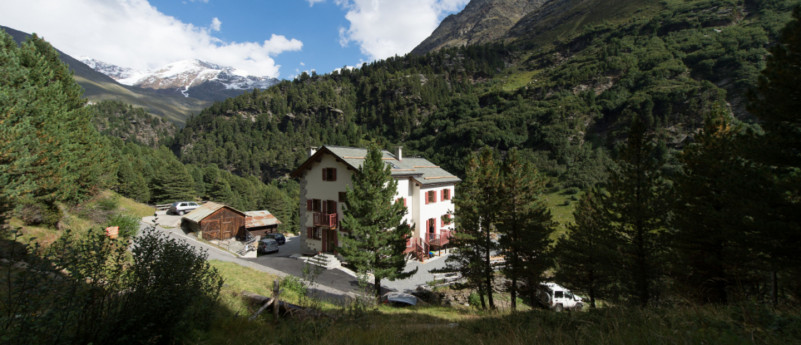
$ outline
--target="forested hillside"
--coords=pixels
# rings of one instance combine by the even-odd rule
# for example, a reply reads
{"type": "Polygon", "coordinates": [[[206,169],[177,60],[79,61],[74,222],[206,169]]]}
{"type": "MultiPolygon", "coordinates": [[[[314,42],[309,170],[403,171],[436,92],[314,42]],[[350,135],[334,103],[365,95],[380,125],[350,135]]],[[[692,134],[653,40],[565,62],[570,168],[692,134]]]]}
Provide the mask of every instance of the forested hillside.
{"type": "Polygon", "coordinates": [[[461,174],[466,155],[485,145],[504,151],[513,147],[522,148],[521,155],[568,186],[586,187],[602,179],[607,154],[624,136],[632,117],[638,113],[663,141],[662,155],[680,147],[689,134],[702,126],[702,115],[715,104],[727,102],[740,120],[752,120],[744,108],[745,92],[754,85],[768,47],[788,20],[793,1],[704,1],[663,1],[652,11],[632,11],[630,18],[605,22],[595,17],[596,24],[568,32],[562,26],[556,40],[544,45],[536,37],[522,36],[509,43],[445,49],[422,56],[410,55],[379,61],[354,70],[345,69],[324,75],[303,74],[293,81],[214,104],[188,121],[186,126],[177,136],[174,149],[185,163],[200,164],[213,163],[236,174],[270,178],[286,174],[304,158],[307,147],[324,144],[361,145],[366,141],[376,141],[385,146],[403,145],[410,153],[423,155],[450,170],[461,174]]]}

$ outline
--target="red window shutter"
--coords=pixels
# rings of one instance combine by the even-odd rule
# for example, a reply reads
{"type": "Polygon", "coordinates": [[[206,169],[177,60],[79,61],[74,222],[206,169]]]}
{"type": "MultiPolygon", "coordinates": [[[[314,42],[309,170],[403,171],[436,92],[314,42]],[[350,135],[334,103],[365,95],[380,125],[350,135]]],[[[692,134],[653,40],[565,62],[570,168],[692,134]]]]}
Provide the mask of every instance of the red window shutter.
{"type": "Polygon", "coordinates": [[[403,198],[403,201],[404,207],[407,207],[407,203],[406,198],[403,198]]]}
{"type": "Polygon", "coordinates": [[[432,202],[436,203],[437,201],[437,193],[434,191],[432,191],[432,202]]]}
{"type": "Polygon", "coordinates": [[[443,189],[440,194],[441,194],[441,200],[446,200],[445,195],[445,190],[443,189]]]}
{"type": "Polygon", "coordinates": [[[313,238],[313,228],[311,227],[307,227],[307,238],[313,238]]]}
{"type": "Polygon", "coordinates": [[[310,198],[308,201],[307,199],[307,211],[312,211],[313,209],[313,202],[310,198]]]}
{"type": "Polygon", "coordinates": [[[444,218],[441,218],[441,225],[439,226],[444,227],[446,223],[444,218]]]}
{"type": "Polygon", "coordinates": [[[429,204],[430,197],[430,193],[428,191],[425,196],[425,204],[429,204]]]}
{"type": "Polygon", "coordinates": [[[322,171],[322,179],[323,181],[327,181],[328,170],[327,168],[323,168],[322,171]]]}

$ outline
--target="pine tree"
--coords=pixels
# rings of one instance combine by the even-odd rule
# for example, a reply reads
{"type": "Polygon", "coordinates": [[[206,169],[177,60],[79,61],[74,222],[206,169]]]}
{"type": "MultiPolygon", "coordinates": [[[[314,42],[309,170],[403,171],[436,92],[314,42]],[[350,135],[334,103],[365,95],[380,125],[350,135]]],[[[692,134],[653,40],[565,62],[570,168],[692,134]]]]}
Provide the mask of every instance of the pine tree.
{"type": "Polygon", "coordinates": [[[120,162],[118,172],[118,182],[117,191],[122,195],[133,199],[140,202],[147,202],[150,198],[150,190],[149,190],[146,182],[141,173],[137,172],[133,167],[129,161],[125,160],[125,161],[120,162]]]}
{"type": "Polygon", "coordinates": [[[341,237],[339,250],[347,261],[355,266],[360,274],[373,274],[376,298],[381,295],[381,279],[393,280],[406,278],[414,274],[418,270],[403,272],[406,262],[404,253],[407,238],[411,235],[411,227],[402,219],[407,209],[402,203],[393,200],[398,183],[391,176],[391,168],[383,163],[381,150],[372,144],[359,171],[352,178],[352,186],[347,189],[341,225],[343,230],[351,235],[341,237]]]}
{"type": "Polygon", "coordinates": [[[617,242],[607,222],[601,217],[605,216],[601,211],[602,206],[599,202],[598,194],[604,192],[594,189],[582,196],[573,214],[575,223],[568,225],[568,232],[560,238],[554,250],[558,267],[556,274],[556,280],[573,289],[586,292],[590,300],[590,307],[595,308],[597,298],[606,296],[610,291],[615,273],[619,268],[615,247],[617,242]]]}
{"type": "Polygon", "coordinates": [[[654,157],[654,144],[647,134],[646,127],[637,116],[632,123],[624,150],[618,162],[619,168],[611,173],[607,194],[599,194],[604,215],[616,237],[620,239],[620,247],[623,269],[618,271],[621,285],[628,290],[628,295],[634,297],[641,306],[647,306],[655,296],[657,289],[656,284],[662,273],[665,246],[662,240],[668,209],[666,202],[667,188],[660,171],[662,163],[654,157]]]}
{"type": "Polygon", "coordinates": [[[446,271],[459,272],[466,280],[468,286],[476,289],[479,295],[482,309],[486,309],[485,295],[492,290],[488,290],[485,284],[487,274],[492,274],[490,270],[488,273],[485,261],[486,236],[481,227],[482,218],[480,209],[482,209],[481,196],[482,187],[478,174],[480,165],[478,155],[473,154],[468,161],[465,178],[457,187],[453,200],[455,211],[458,215],[455,219],[455,228],[452,241],[455,248],[453,253],[448,256],[446,271]]]}
{"type": "Polygon", "coordinates": [[[34,35],[19,47],[5,32],[0,32],[0,66],[3,77],[0,81],[0,121],[3,125],[0,143],[0,182],[3,186],[3,192],[11,200],[22,197],[31,198],[52,206],[55,201],[78,202],[114,180],[116,169],[110,162],[107,142],[102,139],[91,123],[91,114],[84,107],[83,90],[72,78],[71,72],[58,58],[58,53],[45,41],[34,35]]]}
{"type": "Polygon", "coordinates": [[[675,180],[674,225],[675,231],[672,243],[679,257],[677,268],[673,275],[684,284],[683,290],[700,302],[711,303],[726,303],[730,301],[730,289],[744,286],[755,269],[761,266],[757,247],[752,245],[759,242],[754,233],[763,223],[763,216],[772,212],[761,200],[760,195],[769,195],[771,188],[750,163],[741,157],[741,142],[738,137],[741,131],[732,121],[722,107],[707,116],[703,130],[694,137],[694,143],[686,147],[680,156],[683,171],[675,180]]]}
{"type": "MultiPolygon", "coordinates": [[[[753,140],[754,147],[749,157],[759,163],[775,177],[775,187],[784,197],[769,199],[773,211],[772,226],[766,228],[761,236],[764,240],[761,246],[762,251],[768,256],[775,270],[790,272],[789,281],[792,285],[791,289],[797,298],[801,297],[801,259],[797,252],[797,243],[801,243],[801,87],[801,7],[796,7],[793,12],[793,19],[783,28],[778,44],[774,45],[766,60],[766,66],[759,79],[756,92],[751,95],[749,111],[757,116],[765,133],[753,140]]],[[[776,303],[777,287],[774,273],[774,303],[776,303]]]]}
{"type": "Polygon", "coordinates": [[[518,282],[525,279],[532,293],[541,280],[542,274],[551,264],[549,258],[550,235],[554,229],[554,222],[547,207],[540,199],[544,186],[544,180],[529,162],[523,162],[517,149],[511,149],[502,165],[498,196],[498,204],[497,229],[500,234],[499,245],[506,261],[503,271],[511,283],[509,287],[512,310],[516,310],[516,301],[518,294],[518,282]]]}

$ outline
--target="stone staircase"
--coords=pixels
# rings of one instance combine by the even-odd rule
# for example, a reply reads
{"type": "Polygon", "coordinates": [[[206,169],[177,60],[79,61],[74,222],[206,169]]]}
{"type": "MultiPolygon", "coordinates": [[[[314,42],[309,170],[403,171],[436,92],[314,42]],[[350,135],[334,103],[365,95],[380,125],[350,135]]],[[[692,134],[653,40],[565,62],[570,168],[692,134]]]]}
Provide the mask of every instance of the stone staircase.
{"type": "Polygon", "coordinates": [[[326,269],[335,269],[341,267],[341,263],[333,254],[325,253],[320,253],[310,258],[306,259],[306,262],[311,265],[317,266],[326,269]]]}

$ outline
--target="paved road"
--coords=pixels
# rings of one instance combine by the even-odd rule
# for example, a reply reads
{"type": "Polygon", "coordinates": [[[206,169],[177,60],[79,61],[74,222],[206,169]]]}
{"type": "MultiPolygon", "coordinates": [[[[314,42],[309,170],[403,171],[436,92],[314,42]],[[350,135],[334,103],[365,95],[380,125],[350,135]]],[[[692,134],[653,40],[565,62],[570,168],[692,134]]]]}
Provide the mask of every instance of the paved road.
{"type": "MultiPolygon", "coordinates": [[[[303,278],[303,269],[305,262],[292,258],[273,255],[265,255],[255,259],[243,259],[231,253],[205,243],[185,234],[180,228],[164,228],[158,225],[157,230],[166,234],[170,237],[187,243],[199,250],[206,250],[209,260],[216,260],[235,263],[240,265],[281,277],[289,275],[303,278]]],[[[356,279],[338,270],[324,270],[315,279],[316,284],[312,285],[313,293],[322,298],[336,302],[346,302],[353,297],[358,290],[356,279]]],[[[151,216],[141,222],[140,229],[144,229],[153,225],[144,221],[145,220],[153,220],[151,216]]]]}
{"type": "MultiPolygon", "coordinates": [[[[180,216],[165,215],[163,211],[158,213],[159,231],[165,232],[168,236],[185,241],[198,249],[205,249],[208,254],[208,259],[230,262],[282,277],[289,275],[304,278],[305,262],[289,256],[300,253],[300,238],[296,236],[287,237],[287,242],[279,247],[279,252],[265,255],[261,255],[257,258],[241,258],[229,252],[210,245],[184,233],[179,227],[180,221],[180,216]]],[[[352,275],[337,269],[323,270],[313,278],[319,296],[333,300],[345,301],[360,291],[357,279],[352,275]]],[[[408,261],[406,271],[418,268],[418,273],[408,279],[395,281],[382,280],[382,290],[391,290],[409,292],[414,291],[417,287],[435,279],[434,275],[430,271],[444,267],[447,254],[427,260],[425,264],[418,261],[408,261]]],[[[142,224],[142,228],[152,225],[153,217],[144,217],[142,224]]]]}

